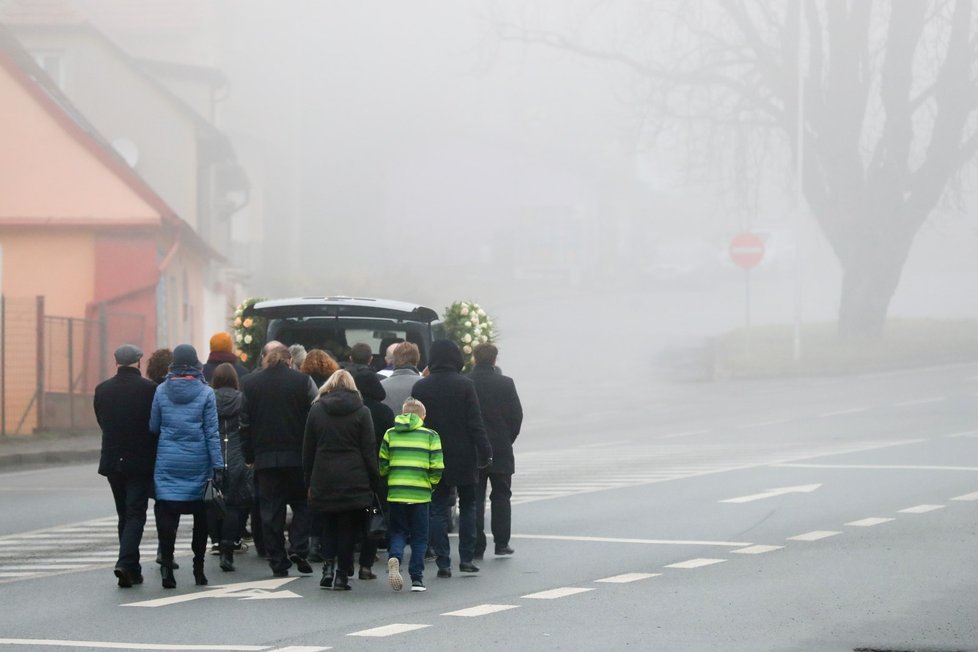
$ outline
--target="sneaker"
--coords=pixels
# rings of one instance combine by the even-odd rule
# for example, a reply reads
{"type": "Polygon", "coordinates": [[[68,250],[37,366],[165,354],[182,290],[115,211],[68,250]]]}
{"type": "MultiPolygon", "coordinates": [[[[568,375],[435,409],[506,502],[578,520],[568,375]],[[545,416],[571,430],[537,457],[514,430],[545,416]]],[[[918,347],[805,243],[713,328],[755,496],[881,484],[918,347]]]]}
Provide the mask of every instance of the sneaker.
{"type": "Polygon", "coordinates": [[[220,553],[220,545],[218,544],[213,544],[211,548],[211,554],[214,555],[219,555],[220,553]]]}
{"type": "Polygon", "coordinates": [[[399,564],[400,564],[399,560],[395,557],[391,557],[388,561],[388,572],[389,576],[388,578],[390,587],[395,591],[400,591],[403,586],[403,580],[400,574],[399,564]]]}
{"type": "Polygon", "coordinates": [[[303,574],[311,574],[314,570],[307,560],[295,554],[289,556],[289,560],[294,564],[295,564],[298,571],[303,574]]]}
{"type": "Polygon", "coordinates": [[[413,579],[411,585],[411,592],[422,592],[426,591],[426,587],[421,579],[413,579]]]}

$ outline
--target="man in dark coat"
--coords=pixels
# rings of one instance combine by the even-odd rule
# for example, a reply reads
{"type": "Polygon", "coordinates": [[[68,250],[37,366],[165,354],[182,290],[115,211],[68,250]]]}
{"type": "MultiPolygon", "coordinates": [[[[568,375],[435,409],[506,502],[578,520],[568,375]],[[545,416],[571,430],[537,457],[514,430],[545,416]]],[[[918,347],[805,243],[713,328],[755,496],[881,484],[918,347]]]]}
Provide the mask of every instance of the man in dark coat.
{"type": "Polygon", "coordinates": [[[246,464],[253,465],[259,490],[258,498],[264,549],[274,575],[280,577],[286,576],[293,562],[301,573],[311,573],[312,569],[307,560],[309,545],[309,528],[307,508],[307,493],[302,470],[302,445],[306,419],[317,390],[308,375],[290,368],[291,358],[288,348],[279,342],[273,341],[266,344],[262,371],[246,375],[242,380],[243,401],[240,419],[242,449],[246,464]],[[287,505],[291,506],[293,517],[289,533],[289,548],[286,554],[284,538],[287,505]]]}
{"type": "Polygon", "coordinates": [[[468,375],[475,385],[484,421],[493,452],[493,461],[491,466],[480,471],[477,493],[476,544],[476,557],[481,558],[487,546],[484,528],[486,485],[491,482],[491,525],[496,555],[511,555],[514,551],[509,545],[511,533],[511,490],[512,476],[515,471],[513,444],[520,432],[523,416],[521,403],[512,379],[499,373],[495,366],[498,353],[497,347],[490,343],[476,345],[473,354],[475,366],[468,375]]]}
{"type": "Polygon", "coordinates": [[[153,477],[158,437],[149,430],[150,413],[157,384],[141,376],[140,370],[141,350],[134,345],[124,344],[114,352],[118,372],[115,376],[99,384],[94,390],[94,411],[102,433],[102,446],[98,473],[107,477],[114,497],[118,520],[119,555],[114,571],[119,587],[126,588],[142,582],[139,548],[144,530],[149,497],[153,494],[153,477]]]}
{"type": "Polygon", "coordinates": [[[431,510],[430,543],[435,553],[439,577],[451,577],[450,547],[447,533],[449,524],[453,488],[457,491],[459,506],[459,571],[476,573],[479,569],[473,563],[476,539],[476,491],[479,468],[492,465],[492,449],[487,436],[474,383],[460,373],[463,366],[462,354],[457,345],[449,340],[436,340],[432,345],[429,357],[429,376],[417,381],[412,388],[412,396],[423,403],[428,411],[425,426],[440,434],[445,466],[442,479],[433,492],[431,510]]]}

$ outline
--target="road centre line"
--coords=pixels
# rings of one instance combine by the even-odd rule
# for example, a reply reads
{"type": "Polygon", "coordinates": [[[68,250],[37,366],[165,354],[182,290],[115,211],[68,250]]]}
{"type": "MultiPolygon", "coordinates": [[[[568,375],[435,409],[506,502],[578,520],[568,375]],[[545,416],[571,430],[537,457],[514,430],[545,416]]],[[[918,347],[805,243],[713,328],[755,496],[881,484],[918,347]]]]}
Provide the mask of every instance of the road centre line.
{"type": "Polygon", "coordinates": [[[786,538],[789,540],[802,541],[810,542],[823,539],[840,534],[842,533],[838,531],[827,531],[818,530],[786,538]]]}
{"type": "Polygon", "coordinates": [[[978,492],[974,492],[972,493],[966,494],[952,498],[950,500],[957,501],[978,501],[978,492]]]}
{"type": "Polygon", "coordinates": [[[858,413],[868,411],[870,407],[860,407],[843,410],[828,412],[815,415],[819,418],[824,418],[845,415],[858,413]]]}
{"type": "Polygon", "coordinates": [[[725,562],[725,559],[705,558],[697,558],[664,566],[667,568],[692,569],[706,566],[725,562]]]}
{"type": "Polygon", "coordinates": [[[938,510],[944,509],[945,505],[938,505],[924,504],[899,510],[899,513],[920,514],[938,510]]]}
{"type": "Polygon", "coordinates": [[[745,554],[761,554],[785,548],[784,546],[776,545],[759,545],[761,544],[731,551],[732,553],[745,554]]]}
{"type": "Polygon", "coordinates": [[[598,583],[606,583],[623,584],[659,576],[662,575],[659,573],[628,573],[595,580],[598,583]]]}
{"type": "Polygon", "coordinates": [[[735,426],[735,429],[739,430],[776,425],[782,425],[790,422],[790,419],[778,419],[772,420],[744,424],[735,426]]]}
{"type": "Polygon", "coordinates": [[[894,404],[895,407],[906,407],[941,402],[946,401],[948,397],[942,396],[940,397],[931,397],[900,402],[894,404]]]}
{"type": "Polygon", "coordinates": [[[519,605],[485,604],[477,606],[440,614],[444,616],[475,617],[487,615],[513,609],[519,608],[519,605]]]}
{"type": "Polygon", "coordinates": [[[286,646],[288,647],[276,648],[269,652],[319,652],[333,649],[331,647],[311,646],[286,646]]]}
{"type": "Polygon", "coordinates": [[[432,626],[427,624],[405,624],[396,623],[392,624],[360,631],[348,634],[347,636],[374,637],[385,637],[426,628],[432,626]]]}
{"type": "Polygon", "coordinates": [[[562,587],[553,589],[520,596],[525,599],[534,599],[549,600],[561,598],[595,590],[593,588],[573,587],[562,587]]]}
{"type": "Polygon", "coordinates": [[[867,527],[870,527],[889,522],[894,521],[894,518],[874,517],[870,517],[845,523],[846,526],[867,527]]]}
{"type": "Polygon", "coordinates": [[[688,431],[656,436],[652,439],[669,439],[685,437],[690,436],[700,435],[712,433],[714,431],[711,429],[688,431]]]}
{"type": "Polygon", "coordinates": [[[579,536],[555,535],[512,534],[510,538],[517,539],[552,540],[561,541],[589,542],[657,545],[715,546],[720,547],[743,547],[753,545],[749,542],[714,541],[692,540],[680,540],[646,539],[579,536]]]}
{"type": "Polygon", "coordinates": [[[211,651],[254,651],[269,650],[269,646],[239,645],[190,645],[168,644],[148,644],[99,641],[81,641],[42,639],[26,639],[0,638],[0,645],[97,648],[108,649],[146,650],[211,651]]]}
{"type": "Polygon", "coordinates": [[[952,466],[922,465],[867,465],[845,464],[818,464],[796,463],[784,463],[770,465],[779,468],[800,468],[823,469],[843,469],[866,470],[914,470],[937,471],[978,471],[978,467],[952,466]]]}

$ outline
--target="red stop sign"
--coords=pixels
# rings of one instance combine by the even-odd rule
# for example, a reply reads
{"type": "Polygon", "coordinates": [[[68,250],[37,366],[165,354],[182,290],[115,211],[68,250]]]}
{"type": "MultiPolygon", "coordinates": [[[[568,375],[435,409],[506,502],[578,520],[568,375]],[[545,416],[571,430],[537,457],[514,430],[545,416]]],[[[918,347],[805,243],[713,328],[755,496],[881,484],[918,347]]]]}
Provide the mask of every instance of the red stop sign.
{"type": "Polygon", "coordinates": [[[732,262],[736,265],[744,269],[749,269],[754,267],[760,263],[764,255],[765,249],[763,240],[755,234],[751,233],[741,233],[733,237],[729,246],[729,251],[732,262]]]}

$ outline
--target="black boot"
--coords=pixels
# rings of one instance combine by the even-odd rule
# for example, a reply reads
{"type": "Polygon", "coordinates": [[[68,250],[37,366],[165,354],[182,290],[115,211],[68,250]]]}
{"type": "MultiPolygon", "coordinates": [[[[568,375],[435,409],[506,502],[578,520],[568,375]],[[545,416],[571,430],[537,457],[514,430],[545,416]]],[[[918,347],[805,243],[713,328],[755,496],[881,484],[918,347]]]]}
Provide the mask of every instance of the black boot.
{"type": "Polygon", "coordinates": [[[176,583],[171,560],[162,559],[160,567],[162,579],[162,587],[165,589],[172,589],[176,588],[176,583]]]}
{"type": "Polygon", "coordinates": [[[341,571],[337,571],[333,583],[333,590],[342,591],[351,590],[351,586],[349,583],[349,578],[347,574],[341,571]]]}
{"type": "Polygon", "coordinates": [[[233,544],[225,542],[221,544],[220,558],[219,565],[222,571],[229,572],[235,571],[234,560],[233,544]]]}
{"type": "Polygon", "coordinates": [[[320,583],[320,587],[324,589],[331,589],[333,585],[335,569],[335,563],[331,560],[323,563],[322,571],[322,575],[320,583]]]}
{"type": "Polygon", "coordinates": [[[195,560],[194,562],[193,573],[196,585],[200,586],[204,586],[208,584],[208,580],[205,575],[203,569],[203,560],[199,561],[195,560]]]}
{"type": "Polygon", "coordinates": [[[317,563],[326,561],[322,558],[321,547],[321,537],[311,536],[309,538],[309,552],[306,558],[308,562],[317,563]]]}

